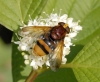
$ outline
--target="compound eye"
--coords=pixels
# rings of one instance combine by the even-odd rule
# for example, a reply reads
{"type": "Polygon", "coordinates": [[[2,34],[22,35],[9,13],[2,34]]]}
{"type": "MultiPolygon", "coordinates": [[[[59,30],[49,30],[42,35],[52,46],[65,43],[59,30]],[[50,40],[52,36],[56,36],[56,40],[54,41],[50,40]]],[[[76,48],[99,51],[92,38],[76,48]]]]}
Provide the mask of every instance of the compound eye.
{"type": "Polygon", "coordinates": [[[58,25],[63,26],[66,24],[63,22],[59,22],[58,25]]]}
{"type": "Polygon", "coordinates": [[[66,28],[65,28],[68,34],[70,33],[70,29],[68,25],[66,28]]]}

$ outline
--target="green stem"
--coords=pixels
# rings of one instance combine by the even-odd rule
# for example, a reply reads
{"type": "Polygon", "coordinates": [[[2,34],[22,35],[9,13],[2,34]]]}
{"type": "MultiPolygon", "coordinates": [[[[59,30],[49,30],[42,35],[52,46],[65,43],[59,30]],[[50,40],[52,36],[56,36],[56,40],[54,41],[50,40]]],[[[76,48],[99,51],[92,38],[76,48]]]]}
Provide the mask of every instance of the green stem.
{"type": "Polygon", "coordinates": [[[42,69],[34,70],[32,69],[31,73],[30,73],[25,82],[34,82],[34,81],[38,75],[42,73],[42,72],[46,70],[45,68],[40,68],[42,69]]]}
{"type": "Polygon", "coordinates": [[[63,64],[59,67],[62,68],[72,68],[73,66],[73,64],[71,63],[66,63],[68,64],[63,64]]]}
{"type": "MultiPolygon", "coordinates": [[[[41,68],[37,70],[34,70],[32,69],[31,73],[30,73],[25,82],[34,82],[34,81],[38,75],[45,71],[46,70],[48,69],[46,68],[41,68]]],[[[72,64],[70,63],[68,64],[64,64],[59,67],[61,68],[71,68],[72,66],[72,64]]]]}
{"type": "Polygon", "coordinates": [[[38,74],[37,71],[32,70],[30,74],[26,80],[25,82],[34,82],[34,81],[38,74]]]}

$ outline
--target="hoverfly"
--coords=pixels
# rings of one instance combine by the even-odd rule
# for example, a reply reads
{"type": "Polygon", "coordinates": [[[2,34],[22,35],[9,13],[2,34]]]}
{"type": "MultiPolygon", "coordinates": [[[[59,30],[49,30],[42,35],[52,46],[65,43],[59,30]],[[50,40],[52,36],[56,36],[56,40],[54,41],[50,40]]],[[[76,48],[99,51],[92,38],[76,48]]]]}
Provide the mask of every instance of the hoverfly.
{"type": "Polygon", "coordinates": [[[34,46],[32,48],[32,53],[38,56],[42,56],[47,55],[49,56],[49,60],[50,66],[52,70],[55,70],[60,67],[62,61],[62,57],[64,44],[64,39],[66,34],[69,34],[70,30],[69,26],[67,26],[69,25],[63,22],[59,22],[58,25],[52,27],[50,26],[29,26],[22,28],[21,32],[22,31],[25,32],[29,32],[35,34],[33,33],[37,33],[33,36],[34,39],[34,37],[36,38],[36,42],[34,46]]]}

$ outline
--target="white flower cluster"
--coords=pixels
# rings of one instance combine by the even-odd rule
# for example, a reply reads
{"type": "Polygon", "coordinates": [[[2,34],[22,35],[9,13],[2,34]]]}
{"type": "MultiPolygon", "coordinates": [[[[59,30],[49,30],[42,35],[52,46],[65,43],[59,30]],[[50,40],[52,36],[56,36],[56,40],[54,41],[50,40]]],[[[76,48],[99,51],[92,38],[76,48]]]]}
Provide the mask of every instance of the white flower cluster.
{"type": "MultiPolygon", "coordinates": [[[[68,16],[69,15],[65,14],[61,16],[59,16],[56,12],[55,14],[51,13],[49,17],[49,14],[48,17],[44,19],[42,17],[38,18],[36,18],[33,20],[30,19],[27,26],[52,26],[50,27],[57,25],[58,25],[59,22],[62,22],[67,23],[70,29],[70,33],[66,35],[65,39],[64,40],[64,41],[65,46],[63,50],[62,60],[62,64],[65,64],[67,60],[67,59],[64,57],[70,53],[70,46],[72,45],[71,40],[71,39],[75,37],[80,30],[82,30],[82,27],[79,25],[78,24],[79,20],[78,22],[73,22],[73,18],[68,18],[68,16]]],[[[44,66],[42,65],[46,65],[48,67],[50,66],[49,61],[48,55],[42,56],[37,56],[32,53],[31,49],[34,44],[34,43],[36,40],[35,36],[34,38],[31,36],[35,35],[36,37],[37,33],[37,32],[33,34],[31,32],[31,34],[28,32],[21,32],[21,31],[17,34],[20,36],[21,36],[19,41],[15,42],[15,43],[19,45],[18,48],[20,51],[25,51],[23,55],[25,60],[25,64],[30,64],[31,67],[32,65],[34,69],[39,69],[37,68],[44,66]],[[26,54],[25,52],[27,51],[29,54],[26,54]]],[[[25,28],[23,27],[25,26],[21,27],[19,28],[25,28]]]]}

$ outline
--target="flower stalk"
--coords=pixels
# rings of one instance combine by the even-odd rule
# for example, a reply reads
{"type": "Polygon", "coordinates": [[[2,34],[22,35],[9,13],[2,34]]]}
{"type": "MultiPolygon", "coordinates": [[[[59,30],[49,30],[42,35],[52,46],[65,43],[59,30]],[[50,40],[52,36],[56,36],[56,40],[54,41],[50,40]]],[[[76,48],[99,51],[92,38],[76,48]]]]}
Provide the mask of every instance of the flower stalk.
{"type": "Polygon", "coordinates": [[[41,68],[37,70],[34,70],[32,69],[31,73],[30,73],[25,82],[34,82],[34,81],[39,74],[40,74],[46,70],[46,68],[41,68]]]}

